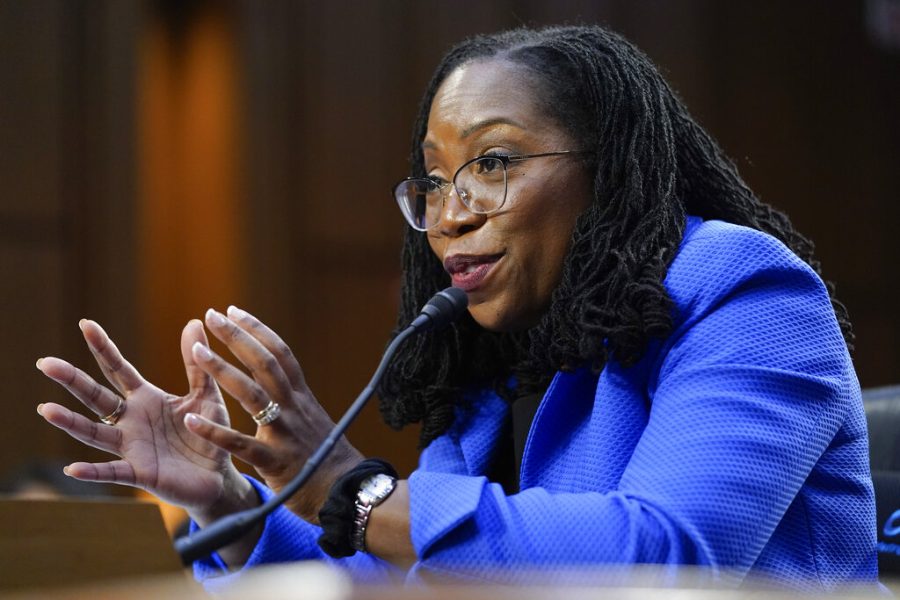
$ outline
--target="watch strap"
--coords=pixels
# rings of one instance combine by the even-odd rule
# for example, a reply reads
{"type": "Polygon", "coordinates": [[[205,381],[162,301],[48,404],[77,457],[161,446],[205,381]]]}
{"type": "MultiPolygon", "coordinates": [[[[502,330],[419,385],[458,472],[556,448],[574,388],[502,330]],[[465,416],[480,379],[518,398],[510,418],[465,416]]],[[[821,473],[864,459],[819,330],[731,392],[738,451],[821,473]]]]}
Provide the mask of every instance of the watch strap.
{"type": "Polygon", "coordinates": [[[396,478],[383,473],[378,473],[367,478],[361,483],[355,499],[353,524],[351,529],[350,544],[354,550],[366,552],[366,532],[369,519],[372,509],[380,504],[389,497],[396,487],[396,478]]]}

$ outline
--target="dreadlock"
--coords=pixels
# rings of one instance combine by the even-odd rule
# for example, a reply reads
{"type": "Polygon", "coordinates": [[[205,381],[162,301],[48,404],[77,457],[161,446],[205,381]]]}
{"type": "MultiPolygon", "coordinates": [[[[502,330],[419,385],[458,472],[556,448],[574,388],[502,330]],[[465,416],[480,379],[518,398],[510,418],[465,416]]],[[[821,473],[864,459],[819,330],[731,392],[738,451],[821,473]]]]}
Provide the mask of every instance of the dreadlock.
{"type": "MultiPolygon", "coordinates": [[[[421,178],[426,174],[421,144],[426,134],[432,100],[444,79],[459,66],[478,60],[503,59],[523,68],[545,113],[586,149],[595,150],[590,166],[594,172],[593,202],[577,220],[559,284],[552,295],[549,309],[536,326],[522,333],[486,332],[468,314],[449,328],[410,340],[394,361],[379,390],[383,418],[394,428],[422,421],[420,444],[424,446],[447,430],[465,390],[489,385],[508,400],[515,393],[507,387],[512,375],[518,383],[516,393],[532,393],[545,387],[556,371],[588,365],[598,373],[611,358],[628,367],[638,361],[651,338],[664,338],[673,327],[672,303],[662,281],[682,239],[688,214],[735,223],[776,236],[821,275],[812,242],[795,230],[786,215],[759,200],[740,177],[734,164],[690,115],[648,58],[622,37],[595,25],[532,30],[524,28],[465,40],[447,53],[430,82],[415,121],[411,158],[412,174],[421,178]]],[[[450,280],[422,234],[407,227],[402,251],[403,283],[397,333],[435,292],[450,285],[450,280]]],[[[833,307],[846,343],[852,349],[853,333],[846,309],[835,297],[833,285],[828,284],[833,307]]]]}

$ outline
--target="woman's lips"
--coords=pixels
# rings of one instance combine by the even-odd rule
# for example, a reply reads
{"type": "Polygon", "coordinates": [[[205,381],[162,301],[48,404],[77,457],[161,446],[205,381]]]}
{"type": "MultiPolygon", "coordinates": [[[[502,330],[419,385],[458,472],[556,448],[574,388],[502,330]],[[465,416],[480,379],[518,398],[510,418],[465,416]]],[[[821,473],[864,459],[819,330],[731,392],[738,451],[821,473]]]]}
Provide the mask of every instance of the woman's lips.
{"type": "Polygon", "coordinates": [[[468,293],[478,288],[490,272],[495,264],[502,258],[503,254],[485,255],[466,255],[459,254],[448,257],[444,262],[444,267],[451,277],[453,286],[459,288],[468,293]]]}

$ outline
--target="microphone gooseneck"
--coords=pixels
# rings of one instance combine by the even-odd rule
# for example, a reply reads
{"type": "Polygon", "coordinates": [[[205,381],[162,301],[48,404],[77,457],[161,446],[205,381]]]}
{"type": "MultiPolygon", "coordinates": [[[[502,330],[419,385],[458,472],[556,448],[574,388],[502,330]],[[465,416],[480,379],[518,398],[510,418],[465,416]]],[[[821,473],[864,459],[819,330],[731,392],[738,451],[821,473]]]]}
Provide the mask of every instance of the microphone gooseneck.
{"type": "Polygon", "coordinates": [[[187,565],[234,541],[245,534],[301,488],[316,470],[371,397],[398,347],[408,338],[423,332],[443,328],[455,320],[465,311],[468,303],[466,293],[459,289],[451,287],[438,292],[426,304],[411,324],[397,335],[388,346],[374,374],[365,388],[351,405],[326,438],[309,458],[299,473],[279,492],[262,505],[223,517],[191,535],[176,540],[175,547],[183,563],[187,565]]]}

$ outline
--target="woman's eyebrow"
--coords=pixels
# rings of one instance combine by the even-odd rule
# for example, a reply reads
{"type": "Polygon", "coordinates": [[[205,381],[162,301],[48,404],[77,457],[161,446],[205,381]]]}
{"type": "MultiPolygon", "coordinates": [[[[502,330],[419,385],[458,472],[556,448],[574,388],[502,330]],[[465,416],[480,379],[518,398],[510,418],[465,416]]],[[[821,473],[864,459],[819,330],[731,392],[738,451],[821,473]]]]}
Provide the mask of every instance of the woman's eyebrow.
{"type": "MultiPolygon", "coordinates": [[[[465,139],[477,131],[498,125],[511,125],[520,129],[525,129],[525,126],[518,122],[507,117],[494,117],[490,119],[485,119],[472,124],[465,128],[459,135],[459,139],[465,139]]],[[[437,144],[426,139],[422,143],[422,150],[438,150],[437,144]]]]}
{"type": "MultiPolygon", "coordinates": [[[[498,125],[509,125],[521,129],[526,129],[523,125],[516,121],[507,117],[495,117],[479,121],[465,128],[460,135],[460,139],[464,139],[476,132],[482,129],[498,125]]],[[[423,141],[421,146],[423,150],[437,150],[437,145],[433,142],[426,139],[423,141]]]]}
{"type": "Polygon", "coordinates": [[[462,140],[478,130],[501,124],[511,125],[520,129],[524,129],[523,125],[516,121],[507,117],[494,117],[479,121],[467,127],[461,132],[460,137],[462,140]]]}

